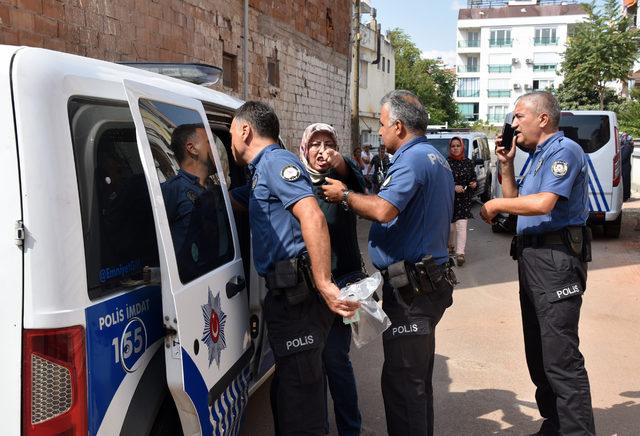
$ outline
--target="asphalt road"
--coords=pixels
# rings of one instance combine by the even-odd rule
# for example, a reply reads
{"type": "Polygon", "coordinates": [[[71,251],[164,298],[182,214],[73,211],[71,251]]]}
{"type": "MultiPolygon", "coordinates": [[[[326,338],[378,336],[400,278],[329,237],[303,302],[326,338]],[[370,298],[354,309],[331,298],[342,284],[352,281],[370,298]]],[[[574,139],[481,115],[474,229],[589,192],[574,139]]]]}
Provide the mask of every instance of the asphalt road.
{"type": "MultiPolygon", "coordinates": [[[[516,265],[508,255],[510,235],[494,234],[480,219],[470,220],[467,248],[467,263],[456,271],[460,283],[454,292],[454,303],[438,326],[434,377],[435,413],[435,434],[440,435],[523,435],[537,431],[541,422],[535,403],[534,389],[529,379],[525,361],[519,310],[516,265]]],[[[594,261],[590,264],[587,288],[583,303],[580,329],[581,345],[590,378],[597,431],[599,435],[640,435],[640,325],[638,321],[640,306],[640,197],[625,204],[622,235],[619,239],[605,239],[597,234],[593,246],[594,261]]],[[[386,429],[380,385],[380,375],[383,358],[380,339],[359,349],[352,346],[351,356],[355,370],[365,435],[385,435],[386,429]]],[[[269,387],[267,382],[250,400],[241,435],[273,434],[268,395],[269,387]]],[[[369,223],[361,219],[359,223],[360,246],[366,257],[366,241],[369,223]]],[[[337,434],[331,415],[331,434],[337,434]]]]}

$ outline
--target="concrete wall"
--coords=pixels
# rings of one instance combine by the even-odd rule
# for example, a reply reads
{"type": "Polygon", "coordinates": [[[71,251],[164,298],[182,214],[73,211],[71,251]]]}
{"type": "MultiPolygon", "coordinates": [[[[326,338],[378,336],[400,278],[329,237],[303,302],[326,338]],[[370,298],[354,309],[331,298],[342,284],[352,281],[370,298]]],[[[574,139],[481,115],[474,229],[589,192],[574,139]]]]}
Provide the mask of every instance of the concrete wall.
{"type": "MultiPolygon", "coordinates": [[[[217,84],[214,88],[242,97],[242,56],[243,0],[0,0],[0,43],[41,47],[112,61],[200,62],[223,67],[223,53],[236,57],[237,69],[236,86],[232,88],[217,84]]],[[[334,124],[342,141],[348,141],[350,128],[349,110],[350,90],[349,72],[351,0],[250,0],[249,55],[249,98],[262,100],[274,105],[280,117],[283,137],[289,148],[297,148],[305,126],[311,122],[322,121],[334,124]],[[279,66],[279,86],[270,86],[267,79],[267,58],[277,59],[279,66]]]]}

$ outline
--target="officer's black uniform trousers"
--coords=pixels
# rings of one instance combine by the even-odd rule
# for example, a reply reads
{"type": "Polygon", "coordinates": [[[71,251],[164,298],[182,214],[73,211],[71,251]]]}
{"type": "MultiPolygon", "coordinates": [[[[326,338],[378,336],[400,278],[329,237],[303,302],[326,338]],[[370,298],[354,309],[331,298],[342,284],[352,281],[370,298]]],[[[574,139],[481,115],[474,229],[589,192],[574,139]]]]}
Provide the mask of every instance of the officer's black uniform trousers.
{"type": "Polygon", "coordinates": [[[271,403],[276,435],[324,435],[327,412],[324,388],[324,375],[322,359],[322,351],[334,317],[318,293],[314,291],[304,302],[291,306],[283,295],[274,295],[274,291],[269,291],[265,299],[264,307],[269,341],[275,356],[276,368],[271,387],[271,403]]]}
{"type": "Polygon", "coordinates": [[[435,350],[435,329],[446,308],[451,305],[452,287],[450,291],[437,294],[423,295],[416,297],[410,306],[400,303],[394,294],[393,288],[385,281],[383,289],[383,309],[389,317],[392,324],[383,335],[384,362],[381,379],[381,384],[387,424],[387,431],[390,436],[416,436],[433,435],[434,416],[433,411],[433,397],[432,380],[435,350]]]}
{"type": "Polygon", "coordinates": [[[583,357],[579,350],[578,326],[583,293],[586,288],[587,264],[571,254],[564,245],[546,245],[548,246],[524,248],[518,260],[520,295],[526,358],[531,378],[536,387],[536,400],[540,413],[545,420],[542,428],[544,435],[595,435],[589,383],[583,357]]]}

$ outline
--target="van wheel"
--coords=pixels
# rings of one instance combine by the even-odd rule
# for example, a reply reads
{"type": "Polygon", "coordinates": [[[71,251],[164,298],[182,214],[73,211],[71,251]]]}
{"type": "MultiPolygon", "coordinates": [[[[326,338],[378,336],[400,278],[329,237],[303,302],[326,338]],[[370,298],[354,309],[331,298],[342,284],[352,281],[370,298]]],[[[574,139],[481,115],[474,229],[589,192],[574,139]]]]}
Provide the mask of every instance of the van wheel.
{"type": "Polygon", "coordinates": [[[603,226],[604,231],[604,235],[609,238],[619,238],[621,229],[622,212],[616,220],[609,222],[605,222],[603,226]]]}
{"type": "Polygon", "coordinates": [[[485,180],[485,187],[483,192],[480,196],[481,202],[485,203],[492,199],[491,198],[492,182],[491,175],[492,174],[488,173],[485,180]]]}
{"type": "Polygon", "coordinates": [[[182,427],[176,406],[170,393],[168,391],[161,406],[151,432],[150,434],[156,436],[183,436],[182,427]]]}

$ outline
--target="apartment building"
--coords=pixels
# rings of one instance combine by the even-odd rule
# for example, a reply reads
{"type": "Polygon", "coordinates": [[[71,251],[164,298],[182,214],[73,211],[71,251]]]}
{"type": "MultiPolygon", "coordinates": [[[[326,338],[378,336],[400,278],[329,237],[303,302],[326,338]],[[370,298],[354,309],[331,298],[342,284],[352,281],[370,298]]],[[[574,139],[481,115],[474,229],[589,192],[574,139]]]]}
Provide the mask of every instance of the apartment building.
{"type": "Polygon", "coordinates": [[[467,8],[459,10],[457,38],[457,68],[458,80],[455,99],[464,118],[469,121],[484,120],[494,124],[500,124],[518,96],[530,91],[557,88],[563,79],[559,71],[566,42],[574,24],[586,18],[586,13],[578,0],[467,0],[467,8]]]}

